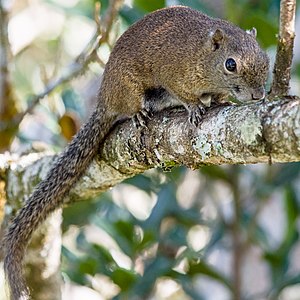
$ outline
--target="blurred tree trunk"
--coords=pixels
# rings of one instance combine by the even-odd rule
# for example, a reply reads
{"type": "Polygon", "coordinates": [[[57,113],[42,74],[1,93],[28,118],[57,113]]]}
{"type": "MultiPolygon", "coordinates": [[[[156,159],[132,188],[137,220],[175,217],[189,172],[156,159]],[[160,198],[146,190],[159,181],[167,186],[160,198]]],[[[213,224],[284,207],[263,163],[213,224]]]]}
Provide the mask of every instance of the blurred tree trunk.
{"type": "Polygon", "coordinates": [[[291,71],[295,33],[295,24],[296,0],[282,0],[280,6],[280,22],[278,39],[276,55],[276,59],[273,71],[273,79],[270,96],[271,98],[283,96],[289,94],[291,71]]]}
{"type": "Polygon", "coordinates": [[[10,46],[8,38],[8,11],[7,11],[3,1],[0,1],[0,137],[1,135],[0,144],[0,153],[8,149],[11,144],[13,138],[14,138],[18,128],[18,125],[11,120],[16,116],[18,112],[16,104],[17,102],[16,98],[14,94],[13,89],[11,82],[10,74],[11,60],[9,59],[11,55],[10,46]]]}

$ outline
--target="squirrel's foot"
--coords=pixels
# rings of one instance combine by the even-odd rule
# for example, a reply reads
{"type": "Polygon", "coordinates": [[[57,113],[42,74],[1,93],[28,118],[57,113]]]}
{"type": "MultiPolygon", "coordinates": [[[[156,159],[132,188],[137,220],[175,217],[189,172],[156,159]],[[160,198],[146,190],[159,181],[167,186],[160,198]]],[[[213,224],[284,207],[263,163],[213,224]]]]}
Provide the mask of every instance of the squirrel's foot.
{"type": "Polygon", "coordinates": [[[145,127],[143,128],[148,128],[147,125],[147,121],[151,119],[153,115],[151,111],[146,109],[142,109],[135,115],[133,120],[136,128],[145,127]]]}
{"type": "Polygon", "coordinates": [[[205,114],[206,110],[204,106],[205,105],[199,104],[195,104],[191,105],[192,104],[188,105],[189,117],[189,122],[196,127],[199,125],[202,119],[202,116],[205,114]]]}

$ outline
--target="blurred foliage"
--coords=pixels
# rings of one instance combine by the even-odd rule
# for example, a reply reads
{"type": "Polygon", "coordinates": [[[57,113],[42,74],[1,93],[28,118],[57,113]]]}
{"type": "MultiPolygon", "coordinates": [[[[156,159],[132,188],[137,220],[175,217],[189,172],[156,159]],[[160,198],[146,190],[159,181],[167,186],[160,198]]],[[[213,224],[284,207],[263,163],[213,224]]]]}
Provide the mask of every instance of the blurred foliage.
{"type": "MultiPolygon", "coordinates": [[[[277,165],[204,167],[197,171],[191,171],[184,168],[173,168],[171,172],[165,170],[154,170],[127,180],[123,184],[93,200],[72,205],[64,210],[64,220],[63,273],[65,278],[78,284],[87,286],[103,295],[107,299],[194,299],[215,300],[238,299],[238,290],[242,291],[241,299],[300,299],[291,297],[291,291],[299,296],[300,266],[296,256],[300,252],[299,231],[299,210],[300,200],[299,177],[300,163],[277,165]],[[240,288],[235,278],[238,273],[241,277],[240,288]],[[136,191],[144,191],[138,196],[133,196],[136,191]]],[[[40,0],[35,2],[44,5],[58,18],[47,27],[58,26],[56,30],[44,31],[38,34],[27,44],[16,52],[12,77],[13,84],[16,88],[15,94],[21,99],[19,106],[25,108],[31,100],[31,95],[41,91],[48,80],[64,72],[64,67],[78,55],[88,41],[85,34],[94,27],[94,0],[63,1],[53,0],[40,0]]],[[[92,103],[86,101],[86,91],[93,89],[87,84],[104,71],[96,64],[92,64],[86,76],[75,80],[59,88],[36,107],[33,115],[22,123],[15,142],[18,147],[41,138],[50,145],[63,146],[73,133],[77,124],[85,118],[92,103]]],[[[211,15],[228,19],[246,29],[257,27],[259,41],[272,54],[276,45],[276,34],[278,27],[279,0],[234,0],[218,1],[182,0],[178,1],[156,0],[129,0],[120,10],[118,24],[113,28],[116,37],[131,24],[147,13],[171,3],[186,5],[203,11],[211,15]]],[[[110,49],[110,45],[99,50],[100,58],[106,58],[110,49]]],[[[16,1],[16,15],[26,9],[26,5],[16,1]]],[[[102,0],[101,5],[101,16],[105,14],[109,0],[102,0]]],[[[300,76],[299,65],[294,76],[300,76]]]]}
{"type": "Polygon", "coordinates": [[[258,38],[261,43],[264,47],[270,47],[276,43],[276,34],[278,31],[279,24],[278,20],[279,16],[279,7],[280,1],[278,0],[247,1],[247,0],[239,1],[241,0],[226,0],[226,14],[229,20],[239,25],[243,28],[250,28],[254,27],[258,29],[258,38]]]}
{"type": "MultiPolygon", "coordinates": [[[[202,291],[198,285],[202,278],[207,278],[226,287],[229,295],[233,295],[234,287],[232,270],[225,272],[221,265],[210,263],[213,253],[231,251],[232,243],[227,241],[233,239],[234,227],[238,225],[244,257],[246,261],[249,247],[259,249],[260,257],[254,265],[265,263],[270,277],[263,279],[270,284],[265,291],[255,294],[255,285],[243,295],[243,299],[277,299],[283,289],[291,285],[300,284],[300,273],[299,264],[295,271],[293,250],[299,246],[299,209],[300,199],[298,190],[300,163],[289,164],[264,167],[203,167],[196,176],[205,181],[189,208],[185,208],[178,202],[177,190],[188,178],[189,171],[184,168],[177,168],[170,173],[165,173],[159,170],[141,175],[122,183],[126,185],[132,185],[139,189],[145,187],[146,191],[155,195],[156,203],[148,217],[144,220],[138,219],[129,211],[115,202],[110,193],[105,194],[91,204],[83,203],[65,209],[65,231],[71,225],[83,225],[83,220],[88,220],[88,226],[94,226],[103,230],[115,241],[117,250],[130,259],[129,267],[124,269],[117,258],[111,255],[109,247],[86,240],[85,227],[81,227],[77,234],[76,249],[80,254],[75,255],[70,249],[64,248],[64,270],[73,281],[92,287],[91,278],[98,273],[108,276],[114,284],[118,285],[119,291],[113,299],[153,299],[158,278],[169,278],[178,284],[176,291],[170,299],[176,299],[176,292],[181,289],[185,296],[177,299],[230,299],[234,297],[214,298],[212,291],[209,298],[204,286],[202,291]],[[278,244],[274,243],[263,221],[258,217],[261,212],[268,210],[268,203],[279,194],[283,207],[282,215],[285,224],[281,224],[285,229],[278,244]],[[210,204],[203,201],[203,194],[212,202],[214,191],[221,184],[238,191],[239,199],[232,198],[232,192],[218,199],[218,203],[214,202],[212,210],[217,214],[213,217],[202,214],[210,204]],[[209,237],[200,249],[196,249],[188,235],[197,225],[207,229],[209,237]],[[240,201],[239,209],[233,217],[225,217],[220,204],[228,201],[227,197],[231,198],[229,206],[234,206],[236,201],[240,201]],[[137,271],[142,263],[143,276],[137,271]]],[[[277,222],[275,215],[272,222],[277,222]]],[[[186,192],[185,197],[191,197],[186,192]]]]}

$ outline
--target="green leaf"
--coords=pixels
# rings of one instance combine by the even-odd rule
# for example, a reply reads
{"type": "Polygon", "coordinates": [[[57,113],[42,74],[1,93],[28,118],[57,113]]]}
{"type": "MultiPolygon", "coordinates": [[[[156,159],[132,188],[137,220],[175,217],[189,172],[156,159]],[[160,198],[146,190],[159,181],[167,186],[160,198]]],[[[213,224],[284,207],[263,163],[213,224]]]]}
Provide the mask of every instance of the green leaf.
{"type": "Polygon", "coordinates": [[[151,12],[158,9],[165,7],[165,4],[166,6],[165,0],[153,0],[151,1],[147,0],[134,0],[133,2],[134,6],[141,10],[142,11],[147,12],[151,12]]]}
{"type": "Polygon", "coordinates": [[[63,210],[63,228],[64,232],[70,225],[73,225],[82,226],[86,224],[88,219],[94,214],[97,207],[97,205],[96,201],[81,201],[68,206],[63,210]]]}
{"type": "Polygon", "coordinates": [[[205,175],[212,179],[225,181],[226,182],[230,183],[231,181],[230,174],[228,174],[224,168],[219,166],[204,166],[200,168],[200,172],[205,175]]]}
{"type": "Polygon", "coordinates": [[[141,242],[137,244],[135,250],[137,253],[142,251],[145,250],[150,247],[157,242],[156,236],[154,235],[153,231],[147,230],[143,232],[143,237],[141,242]]]}
{"type": "Polygon", "coordinates": [[[119,269],[114,270],[111,275],[111,278],[115,284],[116,284],[121,288],[122,292],[124,291],[128,291],[136,281],[139,277],[135,272],[121,268],[117,268],[119,269]]]}
{"type": "Polygon", "coordinates": [[[243,18],[241,23],[240,26],[244,29],[250,29],[254,26],[257,30],[257,38],[262,46],[265,48],[269,47],[273,45],[276,45],[277,43],[276,35],[278,31],[278,28],[277,23],[274,22],[274,18],[270,19],[266,18],[266,14],[263,12],[256,11],[251,14],[248,14],[247,18],[243,18]]]}
{"type": "Polygon", "coordinates": [[[97,262],[96,260],[90,257],[86,257],[83,259],[81,259],[81,261],[79,265],[78,270],[80,273],[85,274],[95,275],[97,272],[97,262]]]}
{"type": "Polygon", "coordinates": [[[133,226],[133,224],[129,224],[123,229],[120,228],[121,224],[125,224],[127,223],[122,223],[122,221],[117,221],[115,224],[110,222],[107,220],[101,218],[95,218],[93,222],[95,224],[104,230],[114,239],[125,254],[131,257],[133,254],[133,250],[131,242],[132,241],[127,238],[129,234],[128,229],[129,227],[133,226]],[[122,229],[125,234],[126,235],[122,234],[122,233],[122,229]]]}
{"type": "Polygon", "coordinates": [[[132,241],[135,234],[134,229],[134,224],[131,222],[126,221],[122,220],[117,220],[114,224],[114,226],[116,229],[119,235],[125,238],[130,241],[132,241]]]}

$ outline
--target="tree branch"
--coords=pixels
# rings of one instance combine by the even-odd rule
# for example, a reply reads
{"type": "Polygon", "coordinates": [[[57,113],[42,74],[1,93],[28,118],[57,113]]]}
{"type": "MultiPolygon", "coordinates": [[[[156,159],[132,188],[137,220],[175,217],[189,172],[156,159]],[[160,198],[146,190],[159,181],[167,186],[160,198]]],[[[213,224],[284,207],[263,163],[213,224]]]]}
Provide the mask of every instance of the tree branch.
{"type": "Polygon", "coordinates": [[[291,73],[291,69],[293,54],[293,49],[295,34],[295,22],[296,0],[281,0],[280,7],[280,23],[278,41],[277,47],[276,58],[273,73],[274,75],[271,90],[270,97],[273,98],[277,96],[283,96],[288,95],[291,73]]]}
{"type": "MultiPolygon", "coordinates": [[[[178,165],[184,165],[195,170],[203,165],[242,164],[300,161],[300,100],[285,99],[274,102],[262,102],[241,106],[230,106],[216,107],[209,110],[199,128],[195,128],[188,123],[186,110],[180,108],[159,112],[148,124],[148,129],[136,129],[132,120],[128,120],[114,129],[99,150],[99,155],[93,162],[79,182],[72,189],[68,197],[68,202],[86,199],[107,189],[126,179],[153,167],[169,168],[178,165]]],[[[29,195],[32,190],[32,183],[44,178],[54,156],[32,153],[31,154],[15,158],[2,156],[2,169],[5,168],[9,177],[7,190],[9,199],[20,199],[25,195],[29,195]],[[22,184],[16,188],[19,176],[22,175],[22,184]]],[[[20,203],[15,206],[19,207],[20,203]]]]}

